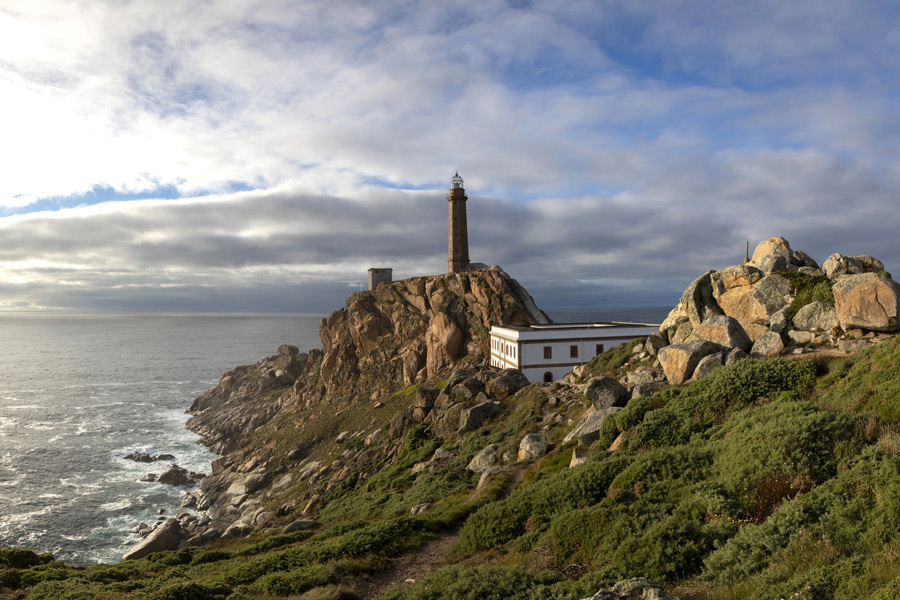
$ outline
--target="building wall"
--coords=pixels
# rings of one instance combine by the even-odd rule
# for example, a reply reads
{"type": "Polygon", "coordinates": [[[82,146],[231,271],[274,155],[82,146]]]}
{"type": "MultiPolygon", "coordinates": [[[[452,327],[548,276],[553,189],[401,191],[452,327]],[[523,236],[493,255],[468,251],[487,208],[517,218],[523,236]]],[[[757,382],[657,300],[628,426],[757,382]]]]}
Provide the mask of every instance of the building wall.
{"type": "Polygon", "coordinates": [[[533,383],[542,382],[546,373],[551,372],[553,381],[563,377],[575,367],[587,363],[598,354],[598,345],[602,345],[600,353],[653,332],[655,327],[637,325],[632,327],[558,328],[523,330],[491,328],[491,365],[500,368],[518,368],[533,383]],[[550,348],[548,359],[545,348],[550,348]],[[573,356],[573,346],[577,355],[573,356]]]}
{"type": "Polygon", "coordinates": [[[383,282],[390,283],[392,280],[392,268],[370,268],[368,271],[368,290],[374,290],[378,284],[383,282]]]}

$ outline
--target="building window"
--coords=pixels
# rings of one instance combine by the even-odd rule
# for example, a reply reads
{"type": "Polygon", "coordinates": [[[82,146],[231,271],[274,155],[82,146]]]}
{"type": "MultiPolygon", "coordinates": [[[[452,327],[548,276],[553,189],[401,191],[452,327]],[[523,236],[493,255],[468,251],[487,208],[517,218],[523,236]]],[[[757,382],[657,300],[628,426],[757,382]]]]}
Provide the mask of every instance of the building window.
{"type": "Polygon", "coordinates": [[[553,381],[553,377],[552,372],[549,371],[544,373],[543,377],[543,381],[548,383],[553,381]]]}
{"type": "Polygon", "coordinates": [[[552,359],[552,347],[550,346],[545,346],[543,347],[544,359],[552,359]]]}
{"type": "Polygon", "coordinates": [[[604,344],[597,344],[596,347],[596,354],[598,355],[603,353],[604,351],[604,344]]]}
{"type": "Polygon", "coordinates": [[[578,346],[576,345],[571,345],[570,348],[570,358],[578,358],[578,346]]]}

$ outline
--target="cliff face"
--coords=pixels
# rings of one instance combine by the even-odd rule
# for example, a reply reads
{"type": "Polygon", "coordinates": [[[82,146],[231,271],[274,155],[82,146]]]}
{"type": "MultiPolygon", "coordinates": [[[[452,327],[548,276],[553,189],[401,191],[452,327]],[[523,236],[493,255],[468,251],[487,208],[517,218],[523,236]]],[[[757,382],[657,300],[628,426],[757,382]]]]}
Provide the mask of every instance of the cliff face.
{"type": "Polygon", "coordinates": [[[221,455],[236,450],[253,430],[266,423],[281,412],[323,405],[341,408],[359,400],[380,397],[399,388],[431,378],[454,367],[484,364],[489,356],[489,330],[491,325],[524,325],[551,322],[524,289],[500,269],[491,269],[408,279],[380,285],[376,290],[353,293],[344,306],[320,323],[322,349],[299,355],[296,348],[283,345],[278,355],[255,365],[235,368],[225,374],[219,383],[193,402],[188,428],[202,436],[202,442],[221,455]]]}
{"type": "Polygon", "coordinates": [[[345,307],[323,320],[320,329],[322,354],[312,353],[308,367],[291,390],[290,401],[309,405],[324,400],[333,403],[343,403],[360,396],[377,397],[401,386],[423,381],[455,366],[463,357],[470,363],[485,359],[489,354],[489,330],[491,325],[522,325],[551,322],[522,287],[501,271],[489,270],[408,279],[378,286],[377,290],[354,293],[348,299],[345,307]]]}

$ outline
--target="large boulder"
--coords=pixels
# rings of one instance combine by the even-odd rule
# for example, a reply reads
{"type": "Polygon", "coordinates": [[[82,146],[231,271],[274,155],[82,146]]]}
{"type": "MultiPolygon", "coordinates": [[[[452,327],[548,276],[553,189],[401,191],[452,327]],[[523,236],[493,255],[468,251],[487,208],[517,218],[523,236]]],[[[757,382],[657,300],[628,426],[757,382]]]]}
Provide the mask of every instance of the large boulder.
{"type": "Polygon", "coordinates": [[[499,412],[500,408],[500,402],[493,400],[485,401],[463,410],[460,417],[458,432],[463,433],[476,430],[489,418],[499,412]]]}
{"type": "Polygon", "coordinates": [[[845,275],[868,273],[876,273],[884,270],[884,266],[881,261],[869,255],[846,256],[838,253],[834,253],[822,264],[822,269],[827,277],[835,279],[845,275]]]}
{"type": "Polygon", "coordinates": [[[668,338],[660,332],[656,332],[648,336],[648,337],[644,347],[645,351],[651,356],[656,356],[659,349],[668,345],[668,338]]]}
{"type": "Polygon", "coordinates": [[[504,398],[513,394],[530,384],[527,378],[522,372],[516,369],[505,369],[500,371],[496,376],[488,380],[486,384],[486,391],[491,395],[498,398],[504,398]]]}
{"type": "Polygon", "coordinates": [[[469,463],[467,466],[467,470],[477,474],[479,474],[491,467],[497,464],[497,452],[499,448],[497,444],[490,444],[477,453],[469,463]]]}
{"type": "MultiPolygon", "coordinates": [[[[682,344],[689,340],[691,335],[693,332],[693,326],[690,320],[686,317],[679,317],[671,322],[670,326],[667,331],[669,342],[669,344],[682,344]]],[[[667,328],[662,327],[662,331],[667,328]]]]}
{"type": "Polygon", "coordinates": [[[765,276],[758,268],[749,264],[728,267],[714,273],[711,277],[713,296],[725,314],[738,319],[741,323],[748,335],[751,335],[752,328],[760,316],[755,308],[755,302],[750,294],[751,287],[765,276]]]}
{"type": "Polygon", "coordinates": [[[727,352],[723,351],[713,353],[702,358],[695,369],[692,375],[693,379],[699,379],[711,373],[715,369],[723,365],[727,352]]]}
{"type": "Polygon", "coordinates": [[[673,384],[681,383],[689,379],[702,358],[708,355],[725,350],[719,344],[702,340],[696,340],[691,342],[667,346],[659,351],[658,358],[668,381],[673,384]]]}
{"type": "Polygon", "coordinates": [[[606,408],[614,406],[620,407],[626,404],[628,397],[628,390],[618,381],[611,377],[601,377],[590,382],[586,388],[584,393],[586,398],[591,401],[593,405],[599,408],[606,408]]]}
{"type": "Polygon", "coordinates": [[[790,247],[789,243],[784,237],[776,236],[760,242],[756,247],[750,260],[755,263],[759,262],[763,257],[771,255],[783,257],[786,262],[791,260],[793,256],[793,252],[790,247]]]}
{"type": "Polygon", "coordinates": [[[542,456],[547,453],[549,446],[549,440],[544,432],[528,434],[521,440],[518,451],[518,461],[522,461],[542,456]]]}
{"type": "Polygon", "coordinates": [[[900,320],[898,320],[898,304],[900,304],[900,285],[891,279],[875,273],[865,273],[841,278],[833,286],[836,310],[843,329],[858,328],[879,331],[897,331],[900,327],[900,320]]]}
{"type": "Polygon", "coordinates": [[[796,329],[813,331],[830,331],[835,327],[839,325],[839,320],[837,312],[833,306],[827,303],[815,301],[803,306],[796,314],[793,318],[793,324],[796,329]]]}
{"type": "Polygon", "coordinates": [[[773,331],[769,331],[758,338],[754,343],[749,354],[754,357],[769,357],[777,355],[785,348],[780,334],[773,331]]]}
{"type": "Polygon", "coordinates": [[[786,279],[777,274],[767,275],[751,264],[746,264],[729,267],[716,272],[711,277],[711,284],[714,298],[725,315],[735,318],[741,325],[751,342],[768,330],[772,316],[790,302],[790,285],[786,279]]]}
{"type": "Polygon", "coordinates": [[[713,342],[727,348],[740,348],[746,351],[750,349],[752,343],[739,322],[733,317],[721,315],[717,315],[708,318],[693,329],[692,338],[698,340],[704,340],[713,342]]]}
{"type": "Polygon", "coordinates": [[[562,443],[565,444],[573,440],[578,440],[579,445],[586,447],[598,439],[603,421],[611,414],[619,410],[619,407],[612,407],[602,408],[592,405],[579,420],[575,427],[565,437],[562,443]]]}
{"type": "Polygon", "coordinates": [[[686,288],[678,304],[669,314],[660,327],[661,331],[670,328],[679,317],[687,317],[692,325],[696,325],[711,316],[724,314],[713,296],[713,290],[711,282],[711,277],[714,271],[709,271],[699,277],[686,288]]]}
{"type": "Polygon", "coordinates": [[[667,387],[667,383],[654,381],[655,382],[650,382],[640,383],[634,386],[631,391],[631,398],[642,398],[651,396],[658,391],[667,387]]]}
{"type": "Polygon", "coordinates": [[[123,560],[134,560],[142,558],[152,553],[177,549],[185,538],[185,534],[178,520],[174,518],[170,518],[148,535],[144,540],[123,556],[123,560]]]}

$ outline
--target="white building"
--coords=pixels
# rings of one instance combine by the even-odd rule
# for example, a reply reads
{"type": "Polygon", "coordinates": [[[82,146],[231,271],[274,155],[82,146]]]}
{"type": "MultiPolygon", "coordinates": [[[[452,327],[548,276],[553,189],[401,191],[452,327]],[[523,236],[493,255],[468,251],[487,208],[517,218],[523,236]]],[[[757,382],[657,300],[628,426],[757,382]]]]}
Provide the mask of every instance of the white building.
{"type": "Polygon", "coordinates": [[[542,381],[547,382],[561,378],[575,367],[586,363],[604,351],[639,337],[645,337],[658,330],[659,325],[615,322],[597,323],[575,323],[528,326],[524,327],[494,326],[490,329],[491,343],[491,365],[498,368],[517,368],[533,383],[542,381]]]}

